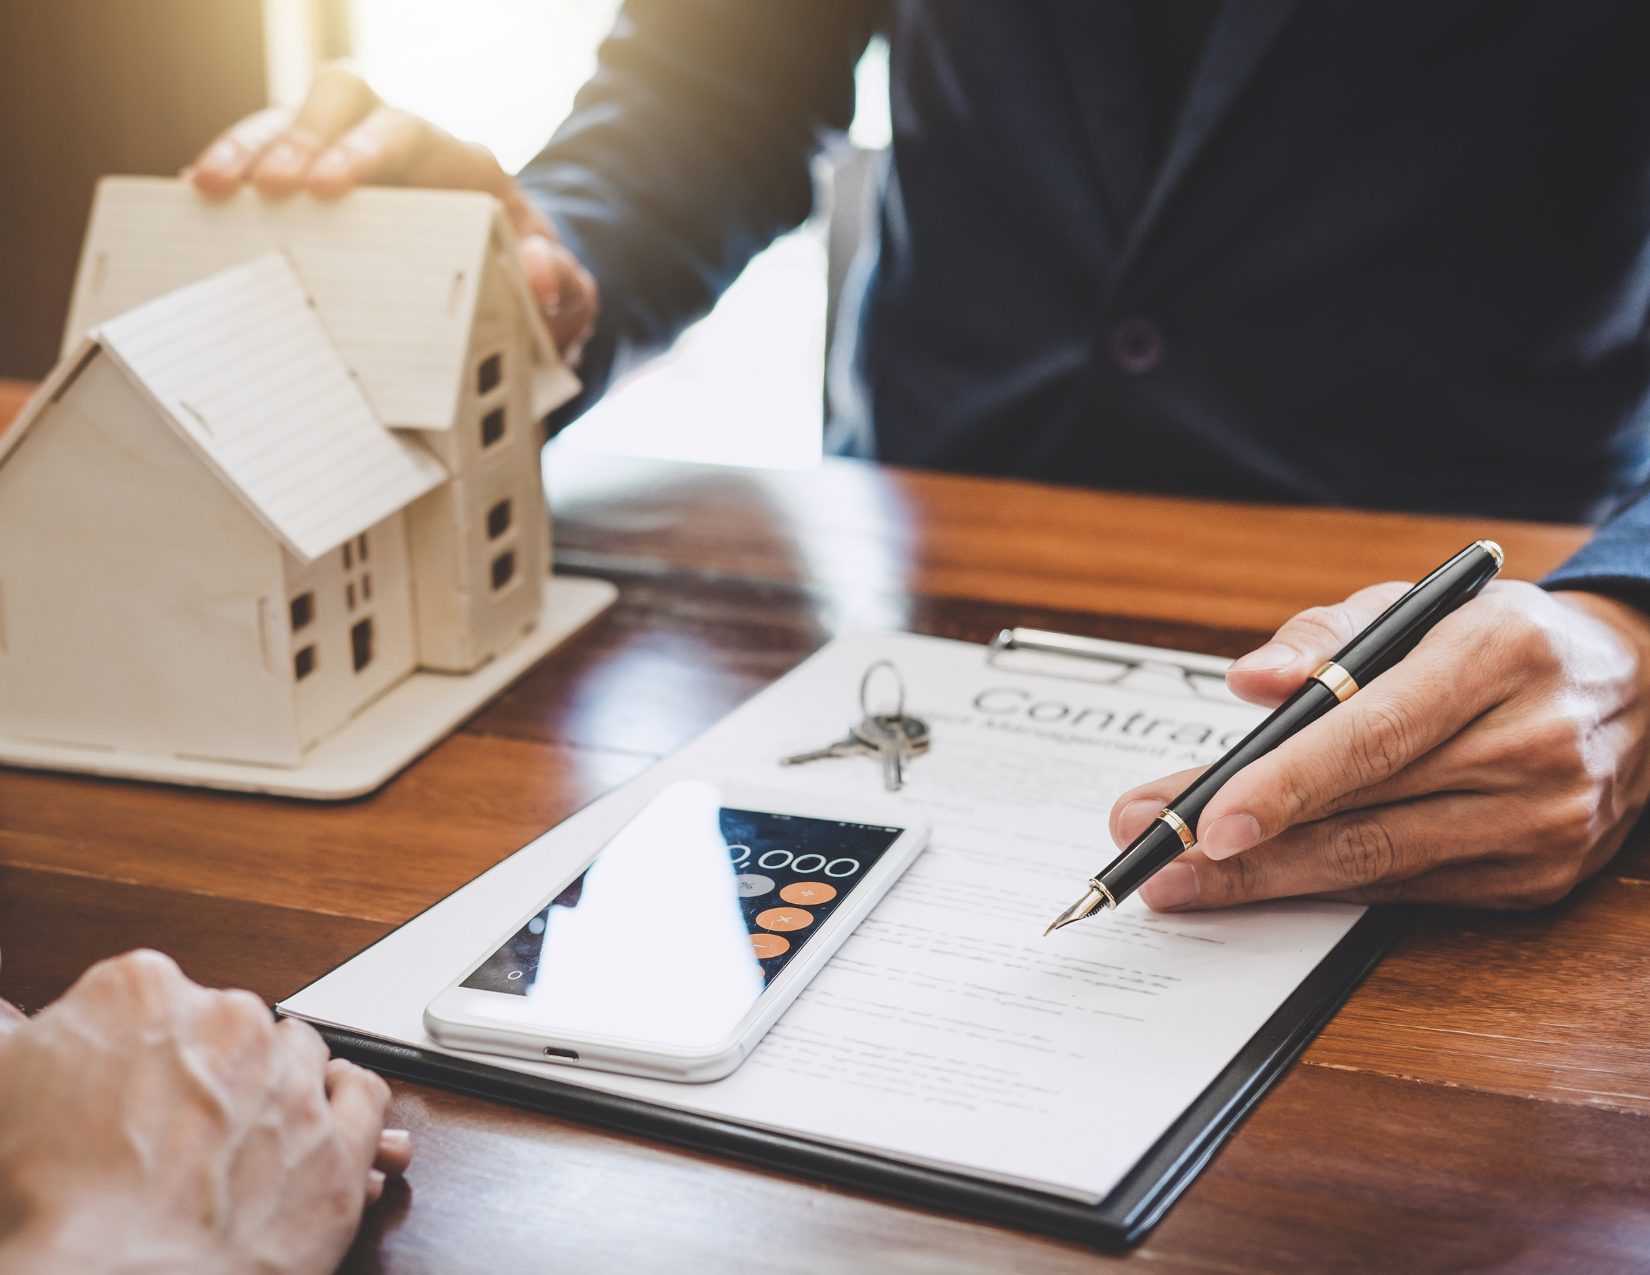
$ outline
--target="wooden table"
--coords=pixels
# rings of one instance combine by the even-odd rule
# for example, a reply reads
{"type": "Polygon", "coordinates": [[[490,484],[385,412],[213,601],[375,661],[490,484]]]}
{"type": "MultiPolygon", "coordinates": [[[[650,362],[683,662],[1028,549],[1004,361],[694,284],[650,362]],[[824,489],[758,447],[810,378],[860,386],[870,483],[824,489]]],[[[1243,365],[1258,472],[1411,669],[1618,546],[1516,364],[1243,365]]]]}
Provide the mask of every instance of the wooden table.
{"type": "MultiPolygon", "coordinates": [[[[777,475],[602,460],[563,450],[552,454],[559,570],[604,575],[622,586],[619,606],[377,795],[336,807],[0,770],[0,993],[34,1010],[60,993],[91,960],[140,944],[166,949],[203,983],[247,986],[271,1002],[293,991],[597,795],[669,752],[843,628],[882,625],[979,640],[1014,622],[1237,655],[1301,605],[1334,600],[1367,581],[1413,575],[1481,533],[1502,540],[1512,575],[1538,576],[1582,539],[1576,529],[1189,502],[898,472],[838,461],[810,474],[777,475]]],[[[1430,912],[1357,993],[1147,1241],[1125,1260],[408,1084],[397,1084],[394,1120],[414,1130],[418,1154],[410,1179],[369,1216],[346,1270],[1073,1271],[1120,1259],[1154,1271],[1646,1270],[1650,1258],[1650,859],[1638,838],[1605,873],[1558,907],[1533,916],[1430,912]]]]}

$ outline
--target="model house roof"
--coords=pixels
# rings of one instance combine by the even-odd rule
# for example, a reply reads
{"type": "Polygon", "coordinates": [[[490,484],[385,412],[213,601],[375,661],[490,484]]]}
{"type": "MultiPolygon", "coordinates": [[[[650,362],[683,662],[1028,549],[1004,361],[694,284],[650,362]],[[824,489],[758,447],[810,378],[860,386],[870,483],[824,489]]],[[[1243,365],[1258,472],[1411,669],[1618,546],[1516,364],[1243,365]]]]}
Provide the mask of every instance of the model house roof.
{"type": "Polygon", "coordinates": [[[270,250],[286,251],[315,301],[321,321],[383,421],[396,428],[450,429],[466,379],[466,351],[485,264],[495,259],[503,270],[523,315],[534,375],[534,409],[541,414],[571,395],[578,384],[559,359],[517,264],[511,235],[495,199],[479,192],[369,187],[328,202],[304,194],[273,201],[246,187],[230,199],[208,200],[182,180],[110,176],[98,184],[71,303],[62,352],[66,355],[92,327],[163,294],[270,250]]]}
{"type": "Polygon", "coordinates": [[[41,387],[0,443],[0,466],[91,359],[102,353],[115,363],[180,436],[245,504],[252,514],[302,560],[314,560],[445,481],[446,469],[415,440],[393,433],[379,420],[318,320],[313,304],[286,257],[272,252],[160,297],[93,328],[41,387]]]}

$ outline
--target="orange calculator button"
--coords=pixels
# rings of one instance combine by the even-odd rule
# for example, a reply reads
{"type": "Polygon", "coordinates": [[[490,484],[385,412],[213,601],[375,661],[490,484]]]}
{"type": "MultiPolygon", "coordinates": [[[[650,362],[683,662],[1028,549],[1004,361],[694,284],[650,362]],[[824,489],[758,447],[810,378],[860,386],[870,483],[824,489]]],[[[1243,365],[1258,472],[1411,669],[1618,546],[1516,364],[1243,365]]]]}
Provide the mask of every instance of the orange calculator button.
{"type": "Polygon", "coordinates": [[[758,925],[769,931],[792,931],[804,928],[811,924],[815,918],[806,910],[797,907],[770,908],[758,914],[755,919],[758,925]]]}
{"type": "Polygon", "coordinates": [[[753,950],[757,958],[764,960],[781,955],[790,949],[790,944],[788,940],[776,934],[766,933],[754,933],[750,935],[753,950]]]}
{"type": "Polygon", "coordinates": [[[834,886],[821,882],[806,881],[789,884],[779,891],[779,897],[787,903],[802,905],[818,905],[830,902],[837,896],[838,891],[834,886]]]}

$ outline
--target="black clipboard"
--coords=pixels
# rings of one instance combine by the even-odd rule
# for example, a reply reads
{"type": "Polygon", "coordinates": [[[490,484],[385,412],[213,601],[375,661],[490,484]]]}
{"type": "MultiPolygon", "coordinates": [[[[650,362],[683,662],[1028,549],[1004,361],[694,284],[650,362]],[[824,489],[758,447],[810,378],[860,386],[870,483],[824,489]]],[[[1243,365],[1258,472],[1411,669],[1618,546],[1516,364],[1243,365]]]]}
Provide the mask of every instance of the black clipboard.
{"type": "MultiPolygon", "coordinates": [[[[335,1054],[397,1078],[417,1081],[922,1206],[1113,1250],[1126,1249],[1143,1239],[1402,933],[1411,912],[1402,908],[1373,908],[1349,931],[1156,1143],[1098,1205],[776,1133],[428,1050],[314,1023],[335,1054]]],[[[1149,660],[1118,659],[1115,645],[1034,630],[1004,630],[987,650],[994,663],[1015,650],[1117,662],[1150,676],[1179,668],[1193,694],[1193,678],[1205,672],[1166,662],[1155,651],[1149,660]]]]}

